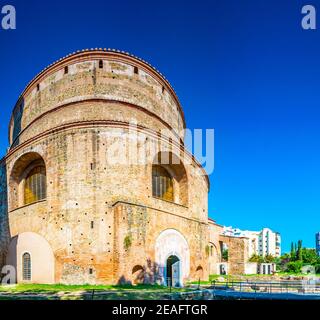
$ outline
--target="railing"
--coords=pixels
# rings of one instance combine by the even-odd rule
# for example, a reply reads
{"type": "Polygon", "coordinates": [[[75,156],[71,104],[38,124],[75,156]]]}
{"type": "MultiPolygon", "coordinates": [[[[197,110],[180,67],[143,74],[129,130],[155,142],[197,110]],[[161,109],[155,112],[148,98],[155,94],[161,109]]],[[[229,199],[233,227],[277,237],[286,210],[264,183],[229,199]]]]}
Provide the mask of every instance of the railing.
{"type": "Polygon", "coordinates": [[[177,284],[179,284],[179,278],[173,277],[167,277],[166,280],[166,286],[169,287],[170,292],[171,292],[173,287],[177,287],[181,286],[177,284]]]}
{"type": "Polygon", "coordinates": [[[320,281],[318,280],[283,281],[262,282],[258,281],[229,281],[227,280],[222,282],[213,280],[211,281],[212,289],[217,290],[229,290],[241,292],[260,293],[270,293],[268,294],[277,293],[288,293],[311,294],[320,294],[320,281]]]}

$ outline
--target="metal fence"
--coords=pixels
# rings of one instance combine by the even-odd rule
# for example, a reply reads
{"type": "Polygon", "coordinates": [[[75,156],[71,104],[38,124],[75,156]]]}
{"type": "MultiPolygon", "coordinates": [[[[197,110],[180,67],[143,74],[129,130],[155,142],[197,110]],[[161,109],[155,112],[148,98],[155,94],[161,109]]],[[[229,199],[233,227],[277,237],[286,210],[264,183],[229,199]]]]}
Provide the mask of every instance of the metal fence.
{"type": "Polygon", "coordinates": [[[213,290],[229,290],[241,292],[262,293],[270,293],[268,294],[277,293],[288,293],[311,294],[320,294],[320,280],[310,280],[288,281],[285,280],[268,282],[258,281],[222,281],[224,282],[212,280],[211,285],[213,290]]]}

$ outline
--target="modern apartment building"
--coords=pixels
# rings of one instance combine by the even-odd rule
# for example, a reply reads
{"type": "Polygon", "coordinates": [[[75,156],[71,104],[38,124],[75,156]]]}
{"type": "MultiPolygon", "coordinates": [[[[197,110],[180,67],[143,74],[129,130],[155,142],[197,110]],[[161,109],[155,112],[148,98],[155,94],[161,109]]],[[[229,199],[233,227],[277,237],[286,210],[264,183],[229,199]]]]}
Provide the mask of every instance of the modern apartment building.
{"type": "Polygon", "coordinates": [[[255,254],[263,256],[270,255],[277,257],[281,256],[281,237],[279,232],[273,232],[270,228],[265,228],[260,231],[255,231],[241,230],[237,228],[225,227],[222,234],[237,237],[245,237],[250,239],[249,252],[249,256],[255,254]]]}
{"type": "Polygon", "coordinates": [[[259,254],[263,256],[270,255],[277,257],[281,256],[281,238],[279,233],[275,232],[268,228],[263,228],[259,235],[259,254]]]}

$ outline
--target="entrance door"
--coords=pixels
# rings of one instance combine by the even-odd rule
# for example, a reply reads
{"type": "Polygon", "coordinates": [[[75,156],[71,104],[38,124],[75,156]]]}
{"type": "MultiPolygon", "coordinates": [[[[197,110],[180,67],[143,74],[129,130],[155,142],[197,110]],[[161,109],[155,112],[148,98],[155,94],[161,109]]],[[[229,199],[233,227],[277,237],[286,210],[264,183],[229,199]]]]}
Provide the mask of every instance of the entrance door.
{"type": "Polygon", "coordinates": [[[170,256],[167,260],[167,269],[166,267],[167,273],[166,272],[167,281],[167,285],[175,287],[180,286],[180,261],[178,257],[176,256],[170,256]]]}
{"type": "Polygon", "coordinates": [[[172,282],[174,287],[180,286],[180,261],[175,262],[172,266],[172,282]]]}

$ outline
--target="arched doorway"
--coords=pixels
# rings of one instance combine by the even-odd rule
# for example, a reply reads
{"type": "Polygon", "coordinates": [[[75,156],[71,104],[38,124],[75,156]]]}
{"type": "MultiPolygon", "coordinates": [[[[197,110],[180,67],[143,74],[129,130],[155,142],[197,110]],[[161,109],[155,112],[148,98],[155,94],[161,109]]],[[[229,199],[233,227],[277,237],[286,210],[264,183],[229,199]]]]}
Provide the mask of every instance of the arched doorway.
{"type": "Polygon", "coordinates": [[[157,267],[157,279],[159,279],[158,283],[164,285],[168,285],[167,278],[172,279],[173,274],[179,280],[175,282],[180,286],[189,278],[190,270],[190,251],[188,243],[185,238],[181,233],[176,230],[172,229],[167,229],[160,233],[156,241],[155,248],[155,264],[157,267]]]}
{"type": "Polygon", "coordinates": [[[176,255],[172,255],[168,257],[166,265],[166,281],[168,286],[172,286],[174,287],[181,286],[180,279],[180,260],[176,255]]]}

